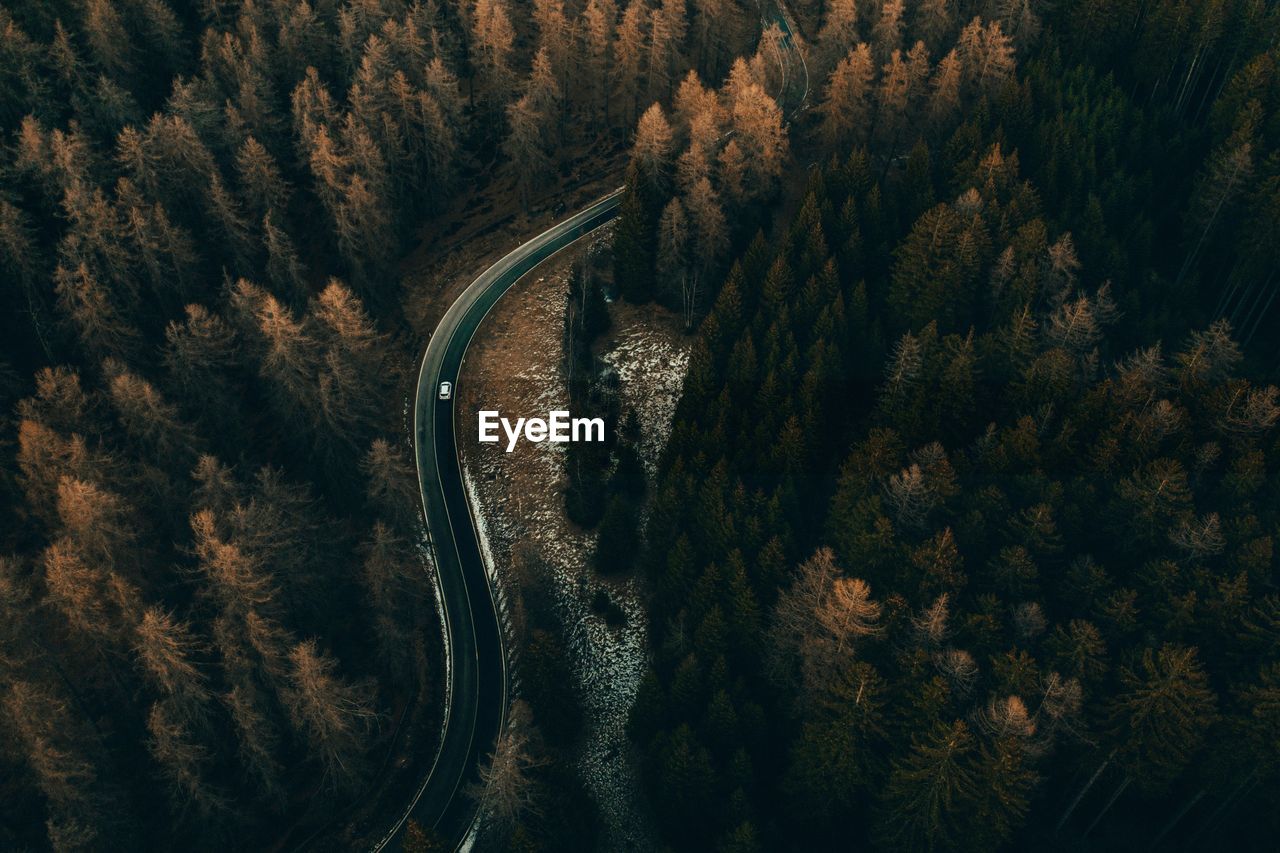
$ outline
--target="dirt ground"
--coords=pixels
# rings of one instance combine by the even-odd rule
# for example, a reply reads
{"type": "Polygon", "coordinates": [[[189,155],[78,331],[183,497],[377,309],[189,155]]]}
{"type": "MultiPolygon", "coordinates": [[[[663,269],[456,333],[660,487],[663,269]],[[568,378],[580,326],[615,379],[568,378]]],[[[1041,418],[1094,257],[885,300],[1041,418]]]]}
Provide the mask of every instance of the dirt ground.
{"type": "MultiPolygon", "coordinates": [[[[509,417],[546,416],[551,409],[568,409],[568,393],[562,370],[562,335],[569,269],[574,260],[607,251],[609,233],[573,247],[515,285],[485,320],[467,354],[459,380],[459,436],[468,488],[486,541],[491,571],[509,600],[511,557],[516,547],[535,547],[551,567],[553,588],[585,706],[585,734],[577,766],[605,821],[604,850],[653,850],[650,825],[639,804],[636,764],[623,727],[645,667],[645,618],[638,578],[601,580],[586,564],[595,536],[574,526],[564,514],[564,444],[521,442],[508,454],[504,444],[479,444],[477,437],[477,410],[494,409],[509,417]],[[612,629],[590,608],[591,598],[602,586],[627,615],[625,626],[612,629]]],[[[683,379],[690,339],[680,333],[678,317],[656,306],[610,305],[614,324],[601,342],[601,356],[619,372],[625,404],[635,409],[641,421],[641,445],[651,470],[666,439],[683,379]]],[[[509,605],[506,619],[520,618],[509,605]]]]}
{"type": "Polygon", "coordinates": [[[479,192],[461,198],[454,210],[433,220],[415,249],[401,263],[400,274],[404,285],[404,314],[417,336],[424,340],[448,307],[478,273],[534,235],[562,220],[567,212],[575,212],[621,185],[624,160],[618,152],[608,152],[587,159],[564,184],[549,188],[531,202],[528,211],[520,206],[512,177],[503,175],[479,192]],[[561,203],[565,210],[556,212],[561,203]]]}

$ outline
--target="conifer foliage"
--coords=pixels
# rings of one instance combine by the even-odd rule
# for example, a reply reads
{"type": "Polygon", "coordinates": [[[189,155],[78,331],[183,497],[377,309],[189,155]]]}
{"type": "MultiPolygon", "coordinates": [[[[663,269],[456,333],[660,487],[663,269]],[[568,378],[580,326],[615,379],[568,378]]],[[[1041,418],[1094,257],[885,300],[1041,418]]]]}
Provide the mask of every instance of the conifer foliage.
{"type": "Polygon", "coordinates": [[[0,11],[0,145],[0,247],[4,316],[3,594],[6,626],[0,658],[0,761],[6,804],[0,847],[19,849],[207,849],[225,844],[270,847],[288,826],[314,828],[368,785],[396,723],[387,712],[427,687],[426,602],[416,478],[389,401],[407,360],[396,337],[394,262],[408,221],[439,209],[461,166],[462,92],[439,10],[401,4],[179,4],[147,3],[7,4],[0,11]]]}
{"type": "MultiPolygon", "coordinates": [[[[1266,305],[1270,276],[1243,273],[1252,256],[1237,247],[1269,118],[1270,43],[1240,29],[1218,43],[1219,14],[1262,27],[1261,6],[1153,3],[1118,14],[1112,3],[831,3],[796,10],[817,36],[810,66],[828,74],[816,109],[793,122],[789,133],[826,153],[768,236],[736,236],[708,298],[650,510],[643,563],[652,585],[652,662],[630,719],[663,835],[674,849],[996,850],[1089,844],[1115,850],[1138,837],[1266,850],[1275,829],[1275,743],[1252,755],[1275,715],[1261,704],[1273,692],[1274,540],[1280,515],[1274,341],[1232,324],[1266,305]],[[1162,132],[1180,134],[1178,145],[1157,156],[1162,132]],[[1159,62],[1154,41],[1179,36],[1159,62]],[[1198,65],[1208,55],[1223,59],[1216,72],[1198,65]],[[1137,58],[1113,45],[1146,45],[1137,58]]],[[[690,199],[653,204],[638,150],[617,245],[619,270],[631,273],[646,246],[659,288],[679,267],[690,199]]],[[[698,168],[692,148],[657,184],[664,191],[698,168]]]]}
{"type": "MultiPolygon", "coordinates": [[[[645,482],[634,417],[591,352],[609,317],[595,260],[576,275],[566,307],[565,365],[575,408],[606,418],[608,443],[574,445],[566,456],[566,511],[600,537],[591,563],[603,574],[639,567],[649,579],[651,662],[629,720],[663,843],[690,850],[1126,848],[1141,841],[1265,848],[1279,828],[1280,611],[1272,546],[1280,524],[1277,255],[1280,215],[1280,10],[1256,0],[912,0],[749,3],[744,0],[256,0],[252,2],[3,2],[0,11],[0,487],[6,521],[0,541],[0,848],[61,850],[274,847],[358,797],[382,762],[395,709],[432,692],[416,481],[396,403],[406,364],[398,267],[407,245],[491,176],[526,210],[627,140],[633,148],[611,254],[617,296],[671,307],[694,336],[689,371],[654,489],[645,482]]],[[[596,820],[565,764],[584,723],[566,657],[567,627],[531,599],[522,640],[531,681],[476,794],[498,818],[508,849],[589,848],[596,820]]],[[[409,847],[435,844],[415,827],[409,847]]]]}
{"type": "MultiPolygon", "coordinates": [[[[651,99],[669,103],[690,68],[717,78],[757,41],[759,17],[744,4],[593,0],[423,2],[347,0],[177,3],[167,0],[6,3],[0,6],[0,366],[3,427],[0,493],[14,523],[4,525],[2,585],[13,631],[0,655],[5,806],[0,848],[181,849],[225,843],[268,848],[284,833],[307,833],[368,784],[393,725],[385,712],[438,699],[426,654],[417,485],[396,402],[408,364],[397,267],[410,240],[434,239],[433,218],[470,203],[474,187],[513,180],[515,206],[534,207],[561,178],[599,169],[651,99]]],[[[576,520],[590,527],[607,514],[619,571],[636,554],[639,463],[632,440],[573,455],[567,502],[576,520]]],[[[620,427],[616,384],[590,360],[590,343],[608,322],[598,281],[584,282],[566,343],[576,402],[620,427]]],[[[682,255],[689,307],[701,304],[709,272],[726,251],[724,216],[714,204],[689,204],[695,236],[682,255]]],[[[645,113],[650,167],[666,171],[674,133],[659,107],[645,113]]],[[[776,112],[749,86],[738,112],[776,138],[776,112]]],[[[705,139],[726,117],[702,116],[705,139]]]]}

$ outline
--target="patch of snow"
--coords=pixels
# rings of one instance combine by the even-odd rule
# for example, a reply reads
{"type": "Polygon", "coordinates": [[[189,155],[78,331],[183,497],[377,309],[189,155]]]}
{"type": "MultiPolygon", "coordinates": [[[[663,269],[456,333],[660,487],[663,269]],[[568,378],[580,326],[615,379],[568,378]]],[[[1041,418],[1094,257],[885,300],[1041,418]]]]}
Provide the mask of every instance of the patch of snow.
{"type": "Polygon", "coordinates": [[[478,819],[473,821],[466,835],[458,849],[458,853],[470,853],[475,847],[478,837],[481,821],[478,819]]]}
{"type": "MultiPolygon", "coordinates": [[[[566,633],[565,641],[583,703],[585,736],[576,760],[580,776],[599,808],[604,825],[604,850],[646,850],[656,848],[639,783],[637,759],[624,729],[647,664],[647,618],[639,578],[602,580],[587,564],[596,536],[567,522],[563,506],[565,448],[558,443],[522,444],[510,455],[491,445],[464,447],[464,478],[490,576],[500,582],[516,545],[533,544],[549,568],[553,605],[566,633]],[[592,597],[603,587],[626,616],[626,625],[612,629],[591,608],[592,597]]],[[[616,334],[601,358],[618,373],[624,403],[636,412],[642,430],[641,454],[651,478],[656,472],[656,461],[667,439],[688,360],[688,344],[671,333],[630,319],[616,334]]],[[[536,301],[520,319],[536,329],[537,341],[521,344],[519,367],[501,378],[503,393],[519,396],[521,407],[535,412],[568,408],[568,390],[561,367],[563,316],[570,266],[562,262],[542,277],[527,298],[536,301]]],[[[495,339],[485,353],[495,359],[511,354],[495,339]]],[[[592,240],[587,252],[600,251],[612,236],[604,233],[592,240]]],[[[503,607],[510,637],[510,607],[503,607]]],[[[518,662],[510,664],[518,677],[518,662]]]]}
{"type": "Polygon", "coordinates": [[[636,324],[620,332],[616,344],[602,355],[602,360],[617,372],[624,404],[635,411],[641,427],[641,455],[650,478],[656,477],[658,459],[666,443],[683,386],[690,350],[684,342],[676,342],[650,328],[636,324]]]}
{"type": "Polygon", "coordinates": [[[468,468],[463,464],[462,473],[468,502],[472,510],[473,524],[482,558],[489,581],[496,590],[500,582],[489,539],[488,525],[484,514],[476,511],[480,504],[474,481],[468,468]]]}
{"type": "Polygon", "coordinates": [[[451,675],[451,644],[443,602],[443,597],[434,555],[434,546],[423,524],[422,535],[417,545],[417,550],[424,566],[424,570],[431,588],[433,601],[442,637],[442,646],[444,666],[444,711],[441,722],[439,742],[443,744],[443,735],[446,727],[451,706],[450,700],[452,688],[451,675]]]}

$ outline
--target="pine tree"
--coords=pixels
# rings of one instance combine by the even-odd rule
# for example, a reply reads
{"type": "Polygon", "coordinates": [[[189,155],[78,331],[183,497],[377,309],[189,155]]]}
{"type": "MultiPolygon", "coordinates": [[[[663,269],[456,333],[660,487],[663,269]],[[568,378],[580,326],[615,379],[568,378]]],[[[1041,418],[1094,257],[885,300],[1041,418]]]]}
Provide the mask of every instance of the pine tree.
{"type": "Polygon", "coordinates": [[[1160,458],[1152,461],[1121,480],[1116,489],[1119,511],[1123,513],[1122,527],[1138,544],[1167,540],[1168,535],[1191,509],[1192,500],[1185,469],[1176,459],[1160,458]]]}
{"type": "Polygon", "coordinates": [[[848,661],[828,673],[820,701],[806,717],[800,736],[794,745],[783,787],[788,796],[788,807],[800,819],[834,822],[855,810],[883,773],[883,759],[877,755],[885,734],[885,684],[874,668],[865,663],[848,661]]]}
{"type": "Polygon", "coordinates": [[[267,254],[266,272],[273,291],[293,305],[300,305],[304,303],[309,290],[305,280],[305,269],[288,234],[276,221],[277,214],[269,211],[262,220],[263,241],[267,254]]]}
{"type": "Polygon", "coordinates": [[[688,274],[689,226],[684,206],[678,198],[673,198],[664,209],[658,224],[656,266],[659,292],[667,296],[668,301],[672,301],[669,295],[674,291],[683,292],[688,274]]]}
{"type": "Polygon", "coordinates": [[[654,103],[642,115],[637,126],[632,153],[632,161],[636,165],[641,176],[655,188],[664,186],[670,173],[673,137],[673,132],[662,108],[658,103],[654,103]]]}
{"type": "MultiPolygon", "coordinates": [[[[717,155],[721,134],[721,119],[719,107],[714,101],[714,94],[710,93],[711,105],[696,112],[687,123],[689,141],[687,149],[677,158],[677,185],[687,194],[702,179],[711,179],[715,176],[717,155]]],[[[677,95],[677,108],[680,108],[680,99],[677,95]]]]}
{"type": "MultiPolygon", "coordinates": [[[[136,591],[114,573],[87,561],[73,543],[56,543],[46,548],[43,557],[44,578],[48,593],[48,599],[76,637],[101,654],[103,649],[125,648],[131,621],[139,616],[140,603],[136,591]]],[[[92,562],[93,554],[86,557],[92,562]]]]}
{"type": "Polygon", "coordinates": [[[439,106],[447,126],[454,129],[455,133],[462,134],[467,128],[464,114],[462,97],[457,76],[441,55],[435,55],[428,64],[424,73],[426,90],[439,106]]]}
{"type": "Polygon", "coordinates": [[[1213,151],[1209,158],[1203,175],[1198,183],[1193,200],[1194,221],[1199,228],[1197,240],[1183,265],[1182,275],[1195,259],[1221,215],[1229,212],[1232,205],[1238,202],[1242,188],[1248,184],[1255,170],[1255,156],[1252,124],[1246,123],[1213,151]]]}
{"type": "Polygon", "coordinates": [[[687,16],[685,0],[661,0],[660,6],[652,11],[649,30],[648,90],[651,97],[664,99],[670,96],[681,60],[685,38],[687,34],[687,16]]]}
{"type": "Polygon", "coordinates": [[[128,360],[140,345],[141,332],[129,321],[124,310],[84,263],[70,269],[59,265],[54,272],[55,289],[60,310],[83,347],[99,358],[113,357],[128,360]]]}
{"type": "Polygon", "coordinates": [[[877,103],[875,125],[875,136],[880,140],[890,156],[896,154],[898,140],[906,124],[911,93],[911,79],[910,70],[900,50],[895,50],[883,67],[879,86],[876,95],[877,103]]]}
{"type": "Polygon", "coordinates": [[[85,25],[88,43],[94,60],[109,72],[121,77],[127,77],[133,73],[135,48],[114,5],[108,0],[88,0],[85,12],[85,25]]]}
{"type": "Polygon", "coordinates": [[[377,522],[366,544],[362,578],[366,592],[372,605],[373,633],[379,649],[379,659],[388,672],[399,678],[412,677],[416,638],[413,630],[416,626],[411,605],[416,599],[413,581],[414,573],[421,570],[420,562],[406,541],[398,538],[382,522],[377,522]]]}
{"type": "Polygon", "coordinates": [[[1163,790],[1179,776],[1204,742],[1210,726],[1217,716],[1216,699],[1195,648],[1166,644],[1157,649],[1144,649],[1139,660],[1120,668],[1121,691],[1109,705],[1110,732],[1119,750],[1119,758],[1125,771],[1141,788],[1151,791],[1163,790]]]}
{"type": "Polygon", "coordinates": [[[994,96],[1001,85],[1013,74],[1015,66],[1015,50],[1009,38],[1001,29],[1000,24],[994,22],[984,26],[980,18],[976,18],[965,27],[960,36],[957,47],[969,83],[979,95],[994,96]]]}
{"type": "Polygon", "coordinates": [[[893,53],[900,50],[902,46],[904,21],[903,20],[904,5],[903,0],[886,0],[882,5],[871,34],[871,39],[874,46],[877,61],[882,64],[888,61],[893,53]]]}
{"type": "Polygon", "coordinates": [[[593,556],[593,564],[596,570],[604,574],[617,574],[627,572],[634,561],[639,545],[637,509],[628,498],[617,494],[610,500],[600,521],[597,543],[593,556]]]}
{"type": "MultiPolygon", "coordinates": [[[[697,141],[693,126],[704,115],[710,119],[708,124],[712,127],[719,126],[721,110],[717,93],[704,86],[697,72],[691,69],[682,80],[677,88],[673,101],[673,113],[677,128],[688,136],[691,148],[697,141]]],[[[715,139],[703,141],[702,148],[710,148],[715,139]]],[[[704,127],[703,132],[708,132],[704,127]]]]}
{"type": "Polygon", "coordinates": [[[1018,48],[1025,50],[1031,45],[1039,34],[1041,27],[1041,21],[1034,8],[1033,0],[1003,0],[998,5],[998,18],[1003,31],[1009,35],[1018,48]]]}
{"type": "Polygon", "coordinates": [[[616,64],[616,79],[621,100],[625,106],[624,123],[634,121],[639,105],[639,94],[645,84],[644,63],[646,54],[648,10],[645,0],[629,0],[617,30],[613,51],[616,64]]]}
{"type": "Polygon", "coordinates": [[[79,556],[104,569],[127,567],[140,563],[139,542],[144,532],[140,527],[137,510],[124,497],[94,483],[65,475],[57,483],[57,510],[61,531],[79,556]]]}
{"type": "Polygon", "coordinates": [[[51,844],[59,849],[83,849],[101,843],[106,836],[117,840],[131,836],[122,822],[130,820],[126,804],[118,801],[99,777],[100,769],[90,751],[92,742],[85,732],[83,723],[72,715],[66,704],[49,691],[28,681],[15,680],[8,684],[3,697],[6,729],[14,739],[48,808],[47,830],[51,844]]]}
{"type": "Polygon", "coordinates": [[[922,0],[914,14],[912,31],[915,37],[924,41],[929,50],[936,52],[941,49],[945,36],[951,32],[954,24],[955,8],[954,0],[922,0]]]}
{"type": "Polygon", "coordinates": [[[698,65],[710,78],[715,78],[722,72],[727,43],[732,34],[724,32],[724,24],[729,18],[729,3],[725,0],[692,0],[694,25],[693,30],[698,53],[698,65]]]}
{"type": "Polygon", "coordinates": [[[225,185],[219,173],[211,177],[207,201],[208,215],[222,244],[223,252],[237,273],[248,274],[255,251],[248,222],[242,213],[237,202],[225,185]]]}
{"type": "MultiPolygon", "coordinates": [[[[385,271],[390,262],[395,246],[395,242],[389,200],[376,183],[368,181],[359,174],[351,176],[339,205],[333,212],[339,248],[358,282],[368,282],[377,274],[385,271]]],[[[376,150],[368,143],[367,153],[377,160],[376,150]]]]}
{"type": "Polygon", "coordinates": [[[897,249],[888,303],[907,325],[917,328],[936,319],[942,330],[966,327],[976,296],[977,274],[990,240],[980,213],[976,212],[967,217],[954,207],[943,203],[928,211],[916,222],[907,238],[897,249]]]}
{"type": "Polygon", "coordinates": [[[200,443],[193,427],[181,418],[175,406],[167,402],[155,387],[113,360],[108,360],[104,365],[104,372],[109,379],[108,397],[125,432],[154,463],[161,466],[175,466],[184,473],[194,464],[200,443]]]}
{"type": "Polygon", "coordinates": [[[175,310],[179,304],[195,295],[196,289],[193,273],[199,266],[192,238],[185,230],[174,225],[161,204],[151,205],[143,201],[130,181],[123,179],[117,183],[117,206],[123,212],[121,234],[127,241],[140,272],[139,279],[149,285],[154,300],[164,309],[175,310]]]}
{"type": "Polygon", "coordinates": [[[252,344],[257,358],[259,374],[272,390],[272,405],[287,423],[306,427],[309,419],[314,417],[315,384],[313,378],[317,368],[316,343],[290,311],[275,298],[249,282],[242,280],[232,290],[231,303],[242,332],[252,344]]]}
{"type": "Polygon", "coordinates": [[[531,775],[543,762],[532,754],[529,731],[530,724],[528,707],[517,700],[508,716],[507,728],[500,735],[487,764],[480,769],[480,783],[473,793],[500,828],[508,831],[515,827],[520,817],[532,808],[534,792],[531,775]]]}
{"type": "Polygon", "coordinates": [[[754,187],[754,195],[767,196],[772,192],[782,173],[789,150],[788,140],[782,122],[782,113],[777,104],[759,85],[752,83],[734,96],[731,110],[732,124],[745,155],[749,185],[754,187]]]}
{"type": "Polygon", "coordinates": [[[185,322],[174,321],[167,326],[164,363],[169,375],[167,386],[188,412],[193,413],[209,428],[205,434],[225,436],[232,441],[243,429],[244,420],[241,415],[243,389],[238,377],[241,365],[236,334],[232,328],[219,316],[198,305],[188,305],[185,322]]]}
{"type": "Polygon", "coordinates": [[[587,103],[589,116],[593,118],[600,117],[608,124],[611,83],[610,62],[612,57],[611,48],[618,19],[617,4],[612,0],[588,0],[581,17],[582,22],[580,26],[583,42],[583,71],[587,80],[588,93],[587,103]]]}
{"type": "Polygon", "coordinates": [[[662,790],[655,792],[658,806],[677,826],[705,826],[705,810],[710,804],[713,793],[714,776],[710,754],[687,725],[681,725],[668,735],[664,735],[655,740],[654,748],[663,785],[662,790]]]}
{"type": "Polygon", "coordinates": [[[1197,388],[1207,384],[1220,382],[1234,375],[1235,370],[1242,360],[1242,354],[1233,337],[1230,323],[1225,320],[1217,320],[1206,331],[1193,331],[1188,346],[1174,357],[1178,365],[1176,372],[1179,382],[1186,388],[1197,388]]]}
{"type": "Polygon", "coordinates": [[[870,588],[863,580],[850,578],[835,578],[816,615],[817,622],[829,637],[836,655],[844,655],[856,640],[876,634],[882,606],[870,599],[870,588]]]}
{"type": "Polygon", "coordinates": [[[949,126],[959,112],[961,85],[965,73],[956,50],[952,49],[945,55],[936,68],[930,84],[930,92],[927,107],[928,118],[934,130],[942,130],[949,126]]]}
{"type": "Polygon", "coordinates": [[[363,687],[347,684],[336,674],[337,662],[321,652],[314,641],[299,642],[290,650],[288,684],[281,697],[295,730],[305,737],[324,775],[325,784],[333,791],[351,790],[363,777],[364,739],[374,717],[363,687]]]}
{"type": "Polygon", "coordinates": [[[694,275],[685,281],[681,296],[681,302],[686,328],[692,328],[694,319],[702,310],[703,293],[708,289],[706,283],[718,267],[729,246],[729,232],[726,214],[722,205],[709,180],[705,177],[698,180],[686,197],[686,207],[692,231],[694,257],[697,261],[693,268],[694,275]]]}
{"type": "Polygon", "coordinates": [[[472,32],[475,48],[475,63],[481,83],[484,88],[483,97],[489,111],[496,112],[498,105],[506,101],[513,82],[513,75],[510,64],[515,34],[506,5],[502,0],[476,0],[471,14],[472,32]]]}
{"type": "Polygon", "coordinates": [[[914,738],[908,754],[895,761],[883,794],[877,833],[883,843],[901,849],[925,850],[946,849],[980,849],[976,830],[981,826],[978,805],[984,797],[984,780],[975,764],[978,747],[967,726],[959,721],[949,724],[937,721],[926,735],[914,738]]]}
{"type": "MultiPolygon", "coordinates": [[[[1022,740],[1015,735],[997,738],[993,745],[982,747],[980,763],[977,769],[984,794],[977,805],[978,825],[973,829],[977,837],[970,840],[972,845],[981,849],[992,849],[1004,846],[1022,825],[1030,806],[1030,796],[1036,775],[1026,766],[1026,751],[1022,740]]],[[[1019,700],[1009,704],[1020,709],[1021,715],[1026,713],[1019,700]]]]}
{"type": "Polygon", "coordinates": [[[248,136],[236,152],[236,169],[241,197],[250,216],[256,221],[274,212],[278,218],[288,210],[290,190],[275,159],[267,149],[252,136],[248,136]]]}
{"type": "Polygon", "coordinates": [[[145,674],[158,693],[168,699],[164,714],[189,724],[206,722],[209,714],[211,697],[205,674],[198,669],[193,657],[201,650],[189,624],[177,621],[171,614],[153,605],[146,609],[137,625],[134,652],[145,674]]]}
{"type": "Polygon", "coordinates": [[[382,419],[382,411],[378,401],[388,381],[389,368],[383,355],[388,341],[377,331],[357,297],[335,278],[326,287],[312,305],[309,326],[315,330],[313,339],[324,354],[319,360],[318,397],[324,428],[316,430],[320,448],[335,464],[345,471],[353,466],[358,449],[363,447],[382,419]]]}
{"type": "Polygon", "coordinates": [[[24,417],[18,424],[17,482],[25,499],[27,512],[33,517],[50,524],[56,523],[56,486],[61,477],[68,474],[87,474],[92,463],[83,439],[79,437],[65,438],[42,422],[24,417]]]}
{"type": "Polygon", "coordinates": [[[229,802],[208,780],[208,766],[212,758],[207,749],[194,739],[188,725],[173,713],[166,702],[154,703],[147,718],[148,749],[166,783],[165,791],[175,815],[181,818],[193,805],[203,821],[209,821],[216,816],[220,818],[229,808],[229,802]]]}
{"type": "Polygon", "coordinates": [[[749,198],[749,190],[747,182],[747,171],[746,154],[743,148],[736,139],[730,139],[721,150],[717,160],[719,184],[723,189],[728,200],[735,205],[745,204],[749,198]]]}
{"type": "Polygon", "coordinates": [[[647,300],[652,294],[656,250],[646,197],[650,195],[647,180],[640,171],[638,164],[632,163],[627,172],[627,189],[620,206],[618,224],[615,228],[614,247],[615,280],[624,298],[637,303],[647,300]]]}
{"type": "Polygon", "coordinates": [[[832,549],[819,549],[815,554],[799,566],[792,584],[781,593],[773,612],[773,623],[770,630],[770,659],[771,675],[784,681],[795,681],[800,672],[793,666],[802,653],[814,648],[813,641],[822,632],[819,615],[840,572],[832,549]]]}
{"type": "Polygon", "coordinates": [[[252,681],[242,678],[223,698],[236,732],[239,763],[259,793],[270,802],[279,803],[284,795],[284,770],[277,756],[279,735],[266,710],[266,699],[252,681]]]}
{"type": "Polygon", "coordinates": [[[820,107],[822,117],[821,132],[824,142],[832,148],[843,147],[856,140],[865,140],[870,119],[871,88],[874,72],[870,49],[866,44],[859,44],[837,63],[827,83],[823,102],[820,107]]]}
{"type": "Polygon", "coordinates": [[[541,50],[535,59],[533,70],[525,93],[519,100],[507,106],[507,118],[510,132],[502,147],[515,165],[522,202],[527,207],[531,201],[533,191],[550,177],[556,160],[555,128],[562,94],[551,72],[549,60],[541,50]]]}
{"type": "Polygon", "coordinates": [[[567,85],[570,80],[570,67],[569,54],[572,47],[571,36],[571,26],[565,12],[563,0],[534,0],[532,16],[538,30],[539,40],[538,53],[544,55],[553,78],[561,80],[567,85]]]}
{"type": "Polygon", "coordinates": [[[41,252],[37,247],[28,219],[21,209],[0,197],[0,264],[14,275],[17,283],[21,287],[23,307],[31,330],[47,358],[52,359],[51,349],[53,334],[48,302],[44,287],[38,283],[38,271],[41,266],[41,252]]]}
{"type": "Polygon", "coordinates": [[[410,534],[418,528],[421,514],[419,507],[421,499],[416,472],[406,454],[381,437],[373,441],[361,464],[362,470],[367,479],[366,494],[371,506],[385,519],[392,522],[402,534],[410,534]]]}
{"type": "Polygon", "coordinates": [[[827,6],[822,27],[817,36],[817,41],[822,59],[819,69],[830,71],[850,51],[856,50],[860,47],[857,0],[833,0],[827,6]]]}

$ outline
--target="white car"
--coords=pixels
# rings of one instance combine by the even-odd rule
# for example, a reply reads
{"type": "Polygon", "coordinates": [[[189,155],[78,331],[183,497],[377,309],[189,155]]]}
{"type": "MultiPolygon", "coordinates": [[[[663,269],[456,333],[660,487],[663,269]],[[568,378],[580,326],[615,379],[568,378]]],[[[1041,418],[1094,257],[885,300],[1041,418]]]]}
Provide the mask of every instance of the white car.
{"type": "Polygon", "coordinates": [[[442,381],[439,386],[438,398],[441,400],[450,400],[452,396],[452,383],[448,381],[442,381]]]}

